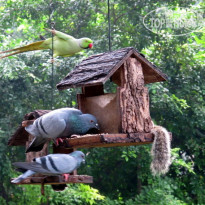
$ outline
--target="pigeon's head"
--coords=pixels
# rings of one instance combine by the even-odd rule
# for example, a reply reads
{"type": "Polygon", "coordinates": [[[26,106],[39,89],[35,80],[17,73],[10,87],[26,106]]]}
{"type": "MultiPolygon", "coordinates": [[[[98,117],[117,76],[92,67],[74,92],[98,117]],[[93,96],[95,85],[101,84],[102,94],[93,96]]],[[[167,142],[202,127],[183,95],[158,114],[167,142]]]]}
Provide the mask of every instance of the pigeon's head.
{"type": "Polygon", "coordinates": [[[93,41],[91,39],[87,38],[81,38],[79,43],[81,48],[86,49],[94,47],[93,46],[93,41]]]}
{"type": "Polygon", "coordinates": [[[77,159],[77,160],[80,166],[81,163],[85,163],[85,154],[83,152],[79,151],[75,151],[69,154],[70,155],[77,159]]]}
{"type": "Polygon", "coordinates": [[[96,133],[100,130],[99,127],[97,120],[98,119],[94,118],[96,117],[90,114],[83,114],[82,117],[85,124],[86,129],[87,129],[86,133],[96,133]]]}

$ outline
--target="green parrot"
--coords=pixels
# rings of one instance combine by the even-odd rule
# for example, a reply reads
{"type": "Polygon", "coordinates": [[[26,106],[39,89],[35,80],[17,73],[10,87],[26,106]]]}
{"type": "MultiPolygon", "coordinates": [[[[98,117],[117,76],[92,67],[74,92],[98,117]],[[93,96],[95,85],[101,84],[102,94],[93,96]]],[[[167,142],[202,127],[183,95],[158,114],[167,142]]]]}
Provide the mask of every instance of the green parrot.
{"type": "MultiPolygon", "coordinates": [[[[72,56],[77,53],[83,50],[84,49],[92,48],[93,44],[92,40],[88,38],[83,38],[77,39],[71,36],[66,34],[59,31],[54,30],[46,29],[47,30],[54,34],[54,43],[53,47],[54,53],[54,57],[60,56],[67,57],[72,56]]],[[[52,38],[48,38],[48,39],[40,41],[35,42],[22,47],[17,48],[1,52],[0,53],[0,54],[4,53],[13,52],[9,54],[1,57],[0,58],[0,59],[17,54],[29,51],[40,50],[48,49],[52,49],[52,38]]]]}

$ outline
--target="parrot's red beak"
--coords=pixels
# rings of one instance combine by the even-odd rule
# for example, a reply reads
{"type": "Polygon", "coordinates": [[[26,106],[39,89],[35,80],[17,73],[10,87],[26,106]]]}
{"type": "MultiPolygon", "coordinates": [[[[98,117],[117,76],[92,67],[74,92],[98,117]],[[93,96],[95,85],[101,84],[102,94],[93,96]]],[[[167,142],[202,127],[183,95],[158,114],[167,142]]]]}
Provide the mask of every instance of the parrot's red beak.
{"type": "Polygon", "coordinates": [[[90,48],[94,47],[93,46],[93,44],[91,43],[87,46],[90,48]]]}

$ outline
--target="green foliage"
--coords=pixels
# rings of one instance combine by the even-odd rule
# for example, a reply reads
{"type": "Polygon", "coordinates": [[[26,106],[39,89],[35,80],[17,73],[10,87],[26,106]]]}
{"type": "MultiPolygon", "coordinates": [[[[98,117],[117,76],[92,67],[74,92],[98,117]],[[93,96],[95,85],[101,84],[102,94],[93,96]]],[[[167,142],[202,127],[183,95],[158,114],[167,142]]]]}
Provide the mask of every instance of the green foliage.
{"type": "Polygon", "coordinates": [[[189,204],[182,201],[175,196],[175,192],[179,190],[175,184],[175,182],[169,179],[163,178],[157,178],[153,180],[152,184],[149,185],[145,187],[139,195],[134,198],[136,199],[130,199],[125,203],[126,205],[143,204],[163,205],[165,204],[168,205],[185,205],[189,204]]]}
{"type": "MultiPolygon", "coordinates": [[[[204,181],[205,171],[205,103],[204,99],[205,93],[204,47],[205,37],[204,28],[197,32],[185,36],[177,37],[162,35],[156,35],[147,30],[142,23],[142,18],[150,11],[164,6],[189,7],[194,5],[200,8],[204,6],[203,2],[194,0],[184,1],[180,0],[156,1],[115,0],[110,2],[112,34],[112,50],[128,46],[134,46],[167,74],[170,81],[148,85],[150,96],[150,105],[151,115],[155,123],[163,126],[173,133],[172,146],[177,148],[172,149],[173,164],[167,177],[157,178],[152,177],[149,169],[150,163],[150,146],[111,148],[103,148],[90,149],[86,166],[80,169],[78,173],[92,175],[94,179],[93,189],[86,185],[70,185],[64,192],[56,193],[48,185],[45,197],[40,195],[40,188],[36,186],[15,186],[10,183],[10,178],[16,176],[10,163],[24,160],[24,147],[7,147],[8,138],[20,124],[25,113],[38,109],[48,109],[64,107],[76,107],[76,94],[81,91],[77,89],[70,89],[66,91],[54,91],[53,108],[51,96],[51,67],[49,51],[40,51],[24,53],[4,59],[0,61],[0,94],[1,98],[0,105],[0,204],[74,204],[103,204],[107,205],[124,204],[128,205],[141,204],[205,204],[205,186],[204,181]]],[[[47,37],[52,36],[43,29],[50,27],[50,22],[54,20],[56,29],[77,37],[90,36],[94,41],[94,49],[69,58],[58,57],[55,61],[54,78],[54,85],[64,78],[67,74],[71,70],[83,59],[95,53],[103,52],[108,50],[107,30],[107,2],[99,0],[87,1],[53,0],[51,5],[49,0],[9,0],[0,2],[0,42],[1,50],[6,50],[39,40],[39,33],[47,37]],[[49,16],[52,10],[54,15],[49,16]]],[[[107,82],[105,86],[105,92],[116,92],[116,86],[111,82],[107,82]]]]}
{"type": "Polygon", "coordinates": [[[179,155],[180,149],[181,148],[175,148],[171,150],[172,158],[172,166],[176,166],[175,171],[178,176],[182,174],[181,169],[184,168],[190,173],[196,174],[195,173],[193,169],[194,163],[195,162],[191,161],[190,157],[185,155],[185,153],[183,153],[183,158],[179,155]]]}
{"type": "MultiPolygon", "coordinates": [[[[103,200],[104,196],[100,195],[97,189],[92,188],[88,185],[80,184],[76,184],[78,185],[68,185],[68,188],[61,192],[56,192],[49,186],[45,186],[45,196],[41,195],[40,188],[39,186],[33,185],[29,185],[31,186],[25,185],[21,186],[21,187],[23,191],[22,193],[17,193],[14,195],[12,195],[13,200],[9,202],[9,205],[19,204],[28,204],[32,205],[41,204],[45,204],[49,203],[51,205],[68,205],[66,204],[73,205],[78,205],[76,204],[83,205],[90,205],[95,204],[103,200]]],[[[4,202],[6,205],[6,201],[2,198],[0,196],[0,203],[4,205],[4,202]]]]}
{"type": "Polygon", "coordinates": [[[64,191],[57,194],[53,191],[49,192],[49,200],[51,205],[59,205],[57,204],[64,205],[62,204],[68,205],[66,204],[74,205],[79,204],[86,205],[90,205],[95,204],[104,199],[104,196],[100,195],[98,191],[98,190],[95,189],[90,187],[89,185],[80,184],[78,185],[68,185],[68,188],[64,191]]]}
{"type": "Polygon", "coordinates": [[[81,168],[80,173],[86,173],[90,175],[95,176],[93,186],[100,190],[102,194],[107,196],[111,198],[124,199],[131,197],[137,193],[139,193],[143,182],[145,185],[150,178],[150,170],[149,168],[151,160],[149,152],[150,150],[150,146],[130,146],[132,147],[118,148],[106,148],[104,149],[100,148],[96,148],[88,151],[90,152],[86,160],[86,166],[81,168]]]}

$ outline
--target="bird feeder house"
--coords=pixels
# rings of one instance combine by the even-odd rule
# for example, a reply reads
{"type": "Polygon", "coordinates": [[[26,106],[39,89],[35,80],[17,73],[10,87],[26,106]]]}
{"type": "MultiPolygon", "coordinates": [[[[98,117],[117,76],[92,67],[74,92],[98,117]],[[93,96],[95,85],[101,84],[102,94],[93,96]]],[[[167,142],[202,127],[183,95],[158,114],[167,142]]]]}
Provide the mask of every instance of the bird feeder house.
{"type": "MultiPolygon", "coordinates": [[[[124,146],[148,144],[153,142],[153,136],[150,132],[153,126],[150,115],[149,104],[149,97],[148,88],[144,85],[151,83],[166,81],[167,77],[157,67],[151,63],[140,53],[131,47],[95,55],[91,56],[84,60],[57,85],[57,89],[62,90],[72,88],[81,87],[82,93],[77,95],[78,108],[84,113],[89,113],[94,115],[97,119],[100,129],[100,133],[96,134],[89,134],[81,136],[74,136],[67,138],[65,143],[57,147],[53,145],[53,153],[68,153],[73,151],[77,148],[104,147],[124,146]],[[105,93],[104,85],[108,80],[112,81],[116,86],[116,93],[105,93]]],[[[47,177],[37,176],[26,179],[20,184],[43,184],[48,184],[57,185],[69,183],[92,183],[93,180],[91,176],[83,175],[78,175],[74,172],[65,183],[62,178],[56,177],[47,177]]],[[[8,145],[13,146],[17,146],[22,145],[27,147],[30,143],[33,137],[26,132],[23,126],[20,126],[9,140],[8,145]]],[[[24,116],[24,123],[31,123],[37,118],[50,111],[48,110],[37,110],[24,116]]],[[[41,152],[36,152],[26,153],[26,161],[32,161],[33,158],[43,156],[48,154],[48,144],[46,144],[41,152]]]]}
{"type": "Polygon", "coordinates": [[[129,47],[118,50],[112,52],[108,52],[91,56],[84,60],[59,83],[56,87],[60,90],[71,88],[81,87],[82,93],[77,95],[78,108],[84,113],[88,113],[92,114],[97,118],[100,128],[100,134],[92,135],[79,136],[75,138],[67,139],[68,143],[68,147],[72,148],[93,147],[104,147],[123,146],[147,144],[153,142],[153,136],[150,132],[153,125],[150,115],[149,102],[149,97],[148,88],[144,85],[151,83],[159,82],[167,80],[167,76],[161,72],[158,68],[146,59],[143,54],[139,53],[136,49],[129,47]],[[114,93],[104,93],[104,83],[109,80],[117,85],[116,92],[114,93]]]}

